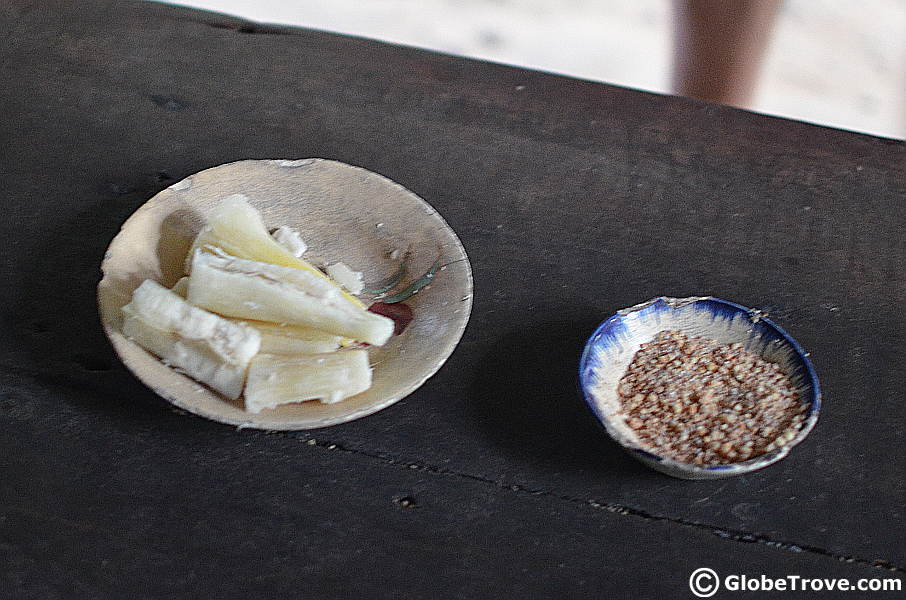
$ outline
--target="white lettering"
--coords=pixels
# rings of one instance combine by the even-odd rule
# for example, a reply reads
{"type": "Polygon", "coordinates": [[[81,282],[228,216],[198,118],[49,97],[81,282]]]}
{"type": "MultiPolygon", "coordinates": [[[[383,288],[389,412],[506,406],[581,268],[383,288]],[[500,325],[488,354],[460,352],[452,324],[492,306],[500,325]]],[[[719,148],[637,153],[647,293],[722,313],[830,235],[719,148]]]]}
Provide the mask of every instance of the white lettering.
{"type": "Polygon", "coordinates": [[[790,581],[791,585],[790,591],[796,591],[803,588],[797,587],[801,581],[802,577],[798,575],[791,575],[786,577],[790,581]]]}
{"type": "MultiPolygon", "coordinates": [[[[772,578],[762,574],[758,575],[733,574],[724,576],[722,580],[725,590],[732,592],[742,591],[759,592],[810,591],[814,592],[833,591],[903,591],[903,580],[899,578],[865,578],[856,580],[827,578],[806,578],[799,575],[788,575],[778,578],[772,578]]],[[[704,598],[712,596],[718,590],[721,579],[711,569],[703,568],[695,571],[690,578],[690,587],[696,596],[704,598]]]]}

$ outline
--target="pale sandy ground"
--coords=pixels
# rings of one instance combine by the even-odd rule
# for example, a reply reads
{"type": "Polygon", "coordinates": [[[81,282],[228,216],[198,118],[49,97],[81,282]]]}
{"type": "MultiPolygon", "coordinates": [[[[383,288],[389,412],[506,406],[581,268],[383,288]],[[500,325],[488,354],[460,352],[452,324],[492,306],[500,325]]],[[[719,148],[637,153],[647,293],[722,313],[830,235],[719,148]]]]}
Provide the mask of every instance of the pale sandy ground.
{"type": "MultiPolygon", "coordinates": [[[[672,29],[671,0],[183,0],[173,3],[219,11],[262,22],[297,25],[363,36],[659,92],[668,93],[672,29]]],[[[906,137],[906,0],[786,0],[776,29],[753,110],[890,137],[906,137]]]]}

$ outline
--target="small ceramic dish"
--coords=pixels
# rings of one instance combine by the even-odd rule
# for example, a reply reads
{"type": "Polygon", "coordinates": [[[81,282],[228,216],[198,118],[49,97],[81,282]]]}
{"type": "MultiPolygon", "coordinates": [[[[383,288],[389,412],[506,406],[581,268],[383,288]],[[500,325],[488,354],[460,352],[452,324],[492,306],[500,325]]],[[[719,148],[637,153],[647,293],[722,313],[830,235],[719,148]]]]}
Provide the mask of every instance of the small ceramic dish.
{"type": "Polygon", "coordinates": [[[98,304],[104,330],[123,363],[146,385],[178,407],[207,418],[237,426],[273,430],[310,429],[349,421],[382,410],[415,390],[441,367],[457,344],[467,324],[472,304],[472,275],[468,258],[457,236],[435,209],[418,196],[387,178],[364,169],[325,159],[247,160],[203,170],[158,193],[128,219],[110,245],[102,263],[103,278],[98,286],[98,304]],[[232,402],[166,365],[123,335],[121,307],[130,301],[134,289],[149,277],[169,288],[182,276],[185,256],[208,212],[225,197],[238,193],[246,195],[271,229],[284,224],[299,231],[310,249],[303,257],[314,264],[342,262],[364,275],[365,288],[378,287],[404,269],[409,274],[394,289],[405,289],[410,282],[418,286],[420,276],[430,272],[430,285],[405,300],[414,317],[408,327],[384,346],[368,350],[374,376],[371,389],[333,405],[313,401],[286,405],[254,414],[245,411],[242,399],[232,402]]]}
{"type": "Polygon", "coordinates": [[[784,458],[792,448],[805,438],[817,422],[821,401],[818,379],[807,355],[795,340],[760,312],[725,300],[709,297],[671,298],[661,297],[620,311],[603,322],[588,340],[580,361],[579,379],[586,401],[613,439],[623,446],[630,454],[651,468],[675,477],[687,479],[717,479],[750,472],[767,466],[784,458]],[[680,330],[691,336],[708,337],[724,344],[742,343],[746,349],[769,361],[777,363],[791,379],[808,408],[800,431],[790,442],[770,452],[740,463],[706,466],[681,462],[657,455],[643,448],[634,432],[619,414],[620,402],[616,387],[641,344],[649,341],[662,330],[680,330]]]}

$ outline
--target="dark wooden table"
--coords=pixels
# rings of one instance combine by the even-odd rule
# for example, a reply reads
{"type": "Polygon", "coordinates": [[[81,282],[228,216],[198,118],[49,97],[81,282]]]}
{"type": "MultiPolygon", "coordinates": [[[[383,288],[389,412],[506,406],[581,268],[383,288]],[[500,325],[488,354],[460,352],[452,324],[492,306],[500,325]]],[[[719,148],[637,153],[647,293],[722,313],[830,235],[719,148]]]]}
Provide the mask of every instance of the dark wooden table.
{"type": "Polygon", "coordinates": [[[906,578],[906,406],[905,400],[906,145],[901,143],[694,102],[314,31],[259,26],[208,13],[139,2],[8,0],[0,4],[0,150],[2,258],[0,374],[0,595],[13,598],[496,598],[500,597],[685,598],[692,570],[709,566],[721,575],[906,578]],[[100,331],[94,298],[102,253],[127,216],[160,188],[201,169],[242,158],[296,158],[328,157],[366,167],[400,182],[433,204],[461,236],[475,270],[475,306],[466,335],[446,366],[413,395],[379,414],[327,430],[292,433],[241,431],[176,412],[123,369],[100,331]],[[678,481],[645,469],[611,443],[577,392],[577,360],[584,341],[600,320],[622,307],[656,296],[710,294],[767,310],[811,352],[825,391],[825,411],[810,438],[781,463],[754,474],[713,482],[678,481]]]}

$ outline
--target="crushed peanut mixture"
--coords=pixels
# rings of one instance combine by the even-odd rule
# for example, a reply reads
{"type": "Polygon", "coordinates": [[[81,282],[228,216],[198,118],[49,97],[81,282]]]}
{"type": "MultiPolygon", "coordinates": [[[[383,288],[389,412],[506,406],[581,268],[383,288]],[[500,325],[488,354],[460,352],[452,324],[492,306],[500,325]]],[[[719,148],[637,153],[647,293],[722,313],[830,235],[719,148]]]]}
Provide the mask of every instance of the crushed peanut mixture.
{"type": "Polygon", "coordinates": [[[804,421],[806,408],[789,377],[781,371],[779,366],[743,349],[742,344],[725,345],[708,338],[689,336],[680,331],[669,330],[658,333],[652,341],[641,345],[618,385],[622,413],[646,449],[661,456],[701,465],[728,464],[748,460],[788,443],[796,436],[804,421]]]}

